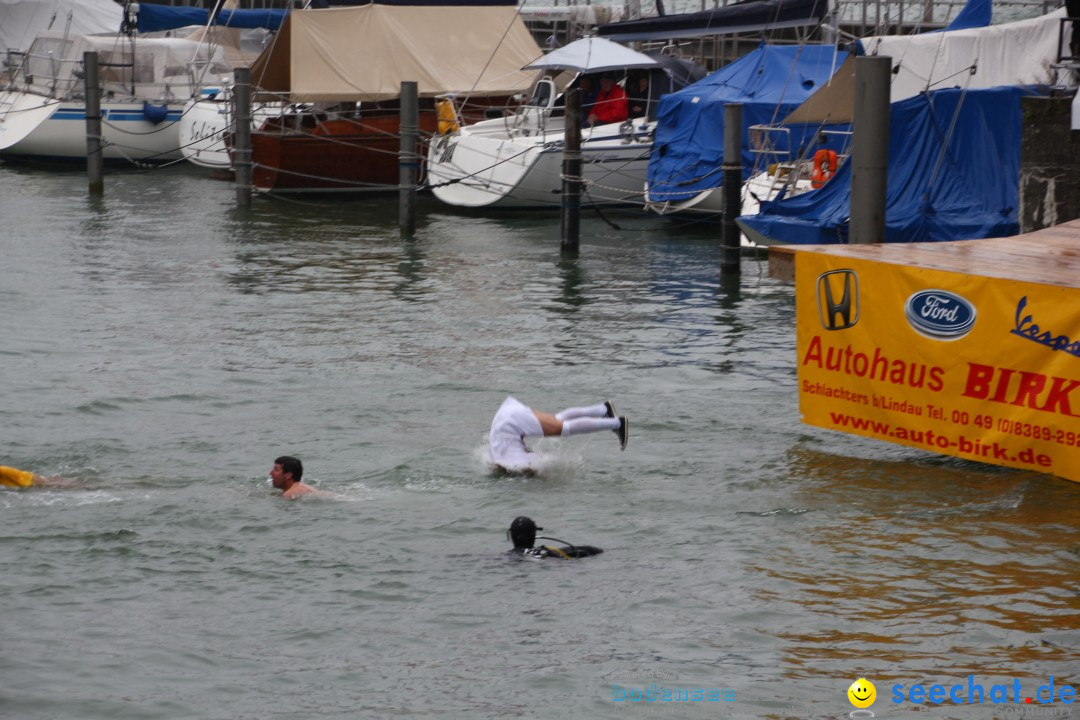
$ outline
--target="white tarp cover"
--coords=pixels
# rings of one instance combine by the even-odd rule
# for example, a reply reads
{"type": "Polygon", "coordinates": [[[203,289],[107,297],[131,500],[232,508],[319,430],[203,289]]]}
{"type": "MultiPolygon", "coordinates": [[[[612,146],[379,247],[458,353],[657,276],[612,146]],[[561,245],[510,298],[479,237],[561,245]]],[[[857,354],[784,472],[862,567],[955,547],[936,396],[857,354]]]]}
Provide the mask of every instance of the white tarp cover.
{"type": "Polygon", "coordinates": [[[861,41],[867,55],[890,56],[895,69],[899,65],[899,72],[892,78],[891,101],[895,102],[915,95],[927,89],[934,90],[952,87],[981,88],[1051,83],[1054,77],[1049,65],[1057,61],[1060,20],[1066,16],[1065,8],[1037,18],[979,28],[905,36],[875,36],[861,41]],[[975,74],[970,76],[968,70],[973,65],[977,66],[975,74]]]}
{"type": "MultiPolygon", "coordinates": [[[[890,99],[893,103],[916,95],[923,91],[959,87],[971,89],[1034,84],[1052,82],[1053,74],[1049,65],[1057,60],[1060,20],[1066,16],[1064,8],[1038,18],[972,29],[903,36],[874,36],[861,40],[866,55],[891,56],[893,69],[900,68],[892,77],[890,99]],[[974,65],[977,70],[973,76],[968,70],[974,65]]],[[[818,90],[782,123],[848,123],[852,122],[854,91],[854,57],[849,56],[827,85],[818,90]]]]}
{"type": "Polygon", "coordinates": [[[10,50],[26,51],[38,34],[47,30],[64,31],[66,27],[71,35],[83,35],[101,33],[119,33],[123,17],[123,7],[112,0],[0,0],[0,53],[10,50]],[[70,13],[70,27],[67,20],[70,13]]]}
{"type": "Polygon", "coordinates": [[[195,82],[206,68],[213,78],[232,71],[220,49],[176,38],[140,38],[132,45],[127,37],[121,35],[101,36],[65,35],[62,31],[41,32],[28,50],[26,58],[15,73],[13,81],[16,88],[50,97],[64,98],[82,94],[84,86],[83,61],[85,52],[97,52],[99,62],[99,76],[103,91],[122,99],[131,94],[141,99],[184,100],[191,96],[195,88],[195,82]]]}
{"type": "Polygon", "coordinates": [[[549,53],[529,64],[526,69],[570,70],[580,72],[595,72],[628,68],[638,68],[653,67],[659,65],[657,61],[648,56],[612,41],[597,37],[587,37],[570,43],[549,53]]]}
{"type": "Polygon", "coordinates": [[[514,7],[468,6],[396,6],[372,4],[364,6],[292,11],[274,42],[252,66],[252,83],[267,92],[286,93],[293,102],[379,101],[399,97],[401,81],[416,81],[421,96],[461,93],[479,96],[511,95],[529,88],[534,75],[520,69],[542,53],[514,7]]]}

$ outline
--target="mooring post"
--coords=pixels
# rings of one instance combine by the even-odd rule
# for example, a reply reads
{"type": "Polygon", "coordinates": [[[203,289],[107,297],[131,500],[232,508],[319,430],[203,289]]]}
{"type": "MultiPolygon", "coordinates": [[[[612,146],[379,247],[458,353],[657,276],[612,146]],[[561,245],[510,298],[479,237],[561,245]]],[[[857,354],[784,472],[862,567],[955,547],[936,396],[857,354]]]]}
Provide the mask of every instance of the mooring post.
{"type": "Polygon", "coordinates": [[[418,83],[414,81],[401,81],[400,123],[399,178],[399,224],[402,237],[412,237],[415,231],[415,210],[418,174],[420,156],[417,151],[419,127],[418,83]]]}
{"type": "Polygon", "coordinates": [[[724,135],[723,192],[721,274],[736,274],[740,273],[741,231],[736,221],[741,212],[742,180],[742,103],[724,103],[724,135]]]}
{"type": "Polygon", "coordinates": [[[235,70],[233,93],[235,130],[234,135],[234,159],[236,174],[237,205],[241,207],[250,207],[252,198],[252,181],[253,175],[251,141],[252,115],[252,105],[249,68],[242,67],[235,70]]]}
{"type": "Polygon", "coordinates": [[[581,149],[581,90],[575,87],[565,91],[565,115],[561,218],[561,251],[565,253],[575,253],[579,250],[582,156],[581,149]]]}
{"type": "Polygon", "coordinates": [[[96,51],[84,53],[83,58],[86,105],[87,168],[89,193],[99,195],[104,193],[103,168],[103,152],[101,130],[101,90],[99,82],[99,57],[96,51]]]}
{"type": "Polygon", "coordinates": [[[851,173],[849,244],[880,243],[885,241],[886,197],[890,112],[891,58],[886,56],[861,56],[855,58],[855,86],[852,130],[851,173]]]}

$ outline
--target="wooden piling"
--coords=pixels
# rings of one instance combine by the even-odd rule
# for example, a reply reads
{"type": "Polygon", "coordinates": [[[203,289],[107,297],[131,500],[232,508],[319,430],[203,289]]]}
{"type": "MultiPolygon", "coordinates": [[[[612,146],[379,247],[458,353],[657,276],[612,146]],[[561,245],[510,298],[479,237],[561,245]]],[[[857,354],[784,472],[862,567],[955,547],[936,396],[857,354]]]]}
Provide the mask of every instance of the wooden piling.
{"type": "Polygon", "coordinates": [[[575,87],[565,91],[565,118],[561,215],[561,252],[566,253],[575,253],[579,250],[582,156],[581,149],[581,90],[575,87]]]}
{"type": "Polygon", "coordinates": [[[88,189],[91,194],[99,195],[104,194],[101,102],[101,89],[99,79],[99,58],[97,52],[85,52],[83,58],[86,107],[86,125],[88,189]]]}
{"type": "Polygon", "coordinates": [[[241,207],[250,207],[252,198],[252,179],[253,175],[251,141],[252,113],[250,78],[250,69],[241,67],[235,70],[233,92],[235,132],[234,137],[234,162],[236,169],[236,179],[237,205],[241,207]]]}
{"type": "Polygon", "coordinates": [[[863,56],[855,58],[855,83],[852,149],[849,161],[853,163],[851,177],[849,243],[853,244],[885,242],[886,194],[889,138],[891,58],[884,56],[863,56]]]}
{"type": "Polygon", "coordinates": [[[419,128],[418,83],[414,81],[401,81],[400,121],[399,180],[399,229],[402,237],[412,237],[415,232],[415,210],[419,164],[420,158],[417,151],[419,128]]]}
{"type": "Polygon", "coordinates": [[[741,213],[742,177],[742,103],[724,103],[724,136],[723,191],[721,274],[738,274],[740,270],[741,240],[741,231],[735,220],[741,213]]]}

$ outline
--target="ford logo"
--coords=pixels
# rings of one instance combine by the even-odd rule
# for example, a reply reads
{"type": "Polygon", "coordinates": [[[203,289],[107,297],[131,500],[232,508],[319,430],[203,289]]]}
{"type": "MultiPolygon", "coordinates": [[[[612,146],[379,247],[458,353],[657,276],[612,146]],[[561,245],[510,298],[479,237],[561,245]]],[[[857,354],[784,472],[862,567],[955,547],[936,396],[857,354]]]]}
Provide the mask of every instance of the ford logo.
{"type": "Polygon", "coordinates": [[[905,314],[909,323],[917,332],[938,340],[954,340],[968,333],[974,325],[976,318],[976,309],[968,300],[954,293],[937,289],[916,292],[907,299],[905,307],[905,314]]]}

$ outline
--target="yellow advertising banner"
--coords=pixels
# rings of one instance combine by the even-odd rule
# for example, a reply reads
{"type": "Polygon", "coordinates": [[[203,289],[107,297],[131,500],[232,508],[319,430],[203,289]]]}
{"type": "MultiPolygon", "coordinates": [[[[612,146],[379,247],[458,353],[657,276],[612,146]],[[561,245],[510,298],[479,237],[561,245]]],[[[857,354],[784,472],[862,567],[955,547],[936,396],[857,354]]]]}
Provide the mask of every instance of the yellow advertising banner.
{"type": "Polygon", "coordinates": [[[801,419],[808,424],[988,463],[1049,473],[1080,482],[1080,289],[993,278],[807,251],[798,253],[796,265],[798,374],[801,419]]]}

